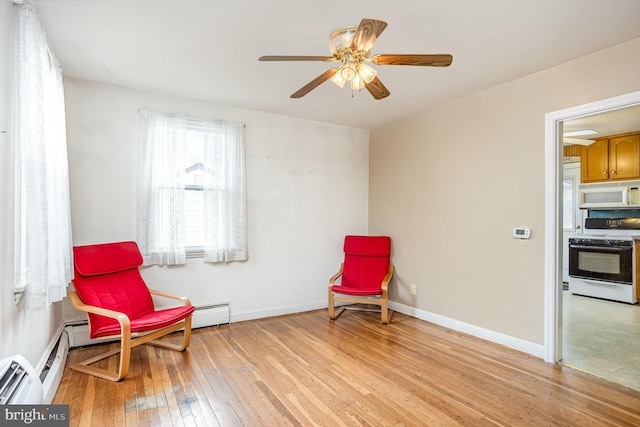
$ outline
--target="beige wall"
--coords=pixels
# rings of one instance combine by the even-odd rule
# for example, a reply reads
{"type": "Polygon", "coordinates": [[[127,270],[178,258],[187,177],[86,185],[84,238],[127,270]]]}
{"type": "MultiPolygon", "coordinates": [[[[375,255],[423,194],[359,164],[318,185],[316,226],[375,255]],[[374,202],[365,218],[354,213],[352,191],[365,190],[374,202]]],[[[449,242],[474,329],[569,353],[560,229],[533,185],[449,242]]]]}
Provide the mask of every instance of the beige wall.
{"type": "Polygon", "coordinates": [[[545,113],[640,90],[640,38],[632,41],[449,103],[371,131],[370,138],[369,231],[373,234],[389,234],[393,240],[393,256],[396,272],[391,291],[391,299],[400,305],[541,345],[543,341],[544,305],[544,175],[545,113]],[[531,240],[516,240],[511,237],[513,227],[526,224],[532,231],[531,240]],[[417,284],[417,296],[410,295],[409,288],[412,283],[417,284]]]}

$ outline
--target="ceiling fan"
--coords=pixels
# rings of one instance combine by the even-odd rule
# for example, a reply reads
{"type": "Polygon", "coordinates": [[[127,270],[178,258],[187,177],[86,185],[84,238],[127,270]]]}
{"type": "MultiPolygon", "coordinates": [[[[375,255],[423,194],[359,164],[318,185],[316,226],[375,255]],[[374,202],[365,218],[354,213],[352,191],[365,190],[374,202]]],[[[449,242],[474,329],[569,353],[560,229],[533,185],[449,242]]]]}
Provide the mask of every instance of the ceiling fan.
{"type": "Polygon", "coordinates": [[[387,26],[385,21],[364,18],[358,26],[350,26],[338,28],[331,33],[329,43],[332,56],[261,56],[259,61],[310,61],[339,62],[340,66],[329,69],[291,95],[291,98],[300,98],[326,81],[330,80],[340,87],[344,87],[345,83],[349,82],[352,90],[359,90],[365,87],[375,99],[381,99],[387,97],[390,93],[378,78],[376,70],[366,63],[369,62],[378,65],[394,65],[433,66],[446,67],[452,63],[453,57],[449,54],[379,54],[369,57],[374,43],[387,26]]]}

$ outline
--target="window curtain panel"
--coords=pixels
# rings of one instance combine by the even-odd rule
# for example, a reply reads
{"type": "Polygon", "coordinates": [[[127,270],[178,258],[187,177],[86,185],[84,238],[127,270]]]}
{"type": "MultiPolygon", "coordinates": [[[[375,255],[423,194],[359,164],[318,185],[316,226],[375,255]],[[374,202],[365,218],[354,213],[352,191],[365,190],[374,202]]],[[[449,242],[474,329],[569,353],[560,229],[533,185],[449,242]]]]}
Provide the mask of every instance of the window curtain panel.
{"type": "Polygon", "coordinates": [[[186,142],[188,118],[184,114],[164,112],[142,108],[139,112],[139,138],[141,162],[138,197],[138,242],[146,265],[173,265],[186,263],[186,257],[184,231],[184,185],[181,178],[184,173],[185,153],[184,146],[186,142]]]}
{"type": "Polygon", "coordinates": [[[25,287],[27,307],[42,308],[62,299],[66,294],[66,289],[73,277],[73,267],[68,164],[66,140],[64,100],[62,76],[59,64],[48,46],[44,27],[35,8],[30,1],[20,5],[14,5],[15,15],[17,100],[16,175],[16,203],[20,207],[17,211],[16,264],[16,281],[18,287],[25,287]]]}
{"type": "Polygon", "coordinates": [[[205,167],[216,172],[212,175],[207,176],[204,186],[204,261],[209,262],[218,262],[241,261],[248,259],[247,236],[246,182],[244,125],[240,123],[224,122],[220,123],[208,122],[205,127],[205,134],[204,157],[205,167]]]}

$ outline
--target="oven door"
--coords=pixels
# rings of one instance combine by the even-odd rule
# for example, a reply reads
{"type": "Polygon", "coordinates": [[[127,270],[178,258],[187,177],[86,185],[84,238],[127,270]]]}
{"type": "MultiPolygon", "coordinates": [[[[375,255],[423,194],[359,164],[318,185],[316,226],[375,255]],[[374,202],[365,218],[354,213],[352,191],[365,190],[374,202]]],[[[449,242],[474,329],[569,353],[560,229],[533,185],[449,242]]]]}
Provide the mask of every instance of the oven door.
{"type": "Polygon", "coordinates": [[[570,243],[569,248],[569,276],[572,277],[627,284],[631,285],[633,281],[633,246],[587,246],[578,244],[570,243]]]}

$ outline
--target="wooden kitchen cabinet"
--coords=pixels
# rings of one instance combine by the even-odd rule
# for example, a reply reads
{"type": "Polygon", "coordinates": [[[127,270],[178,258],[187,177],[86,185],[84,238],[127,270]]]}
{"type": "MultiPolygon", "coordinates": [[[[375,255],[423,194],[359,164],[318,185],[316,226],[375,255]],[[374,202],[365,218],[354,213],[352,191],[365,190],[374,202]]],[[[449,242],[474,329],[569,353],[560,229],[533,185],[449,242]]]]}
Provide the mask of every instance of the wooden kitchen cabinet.
{"type": "Polygon", "coordinates": [[[633,133],[596,140],[593,144],[580,147],[581,173],[581,182],[585,183],[617,180],[640,179],[640,133],[633,133]]]}
{"type": "Polygon", "coordinates": [[[608,173],[609,165],[609,143],[608,139],[600,139],[589,145],[581,147],[580,152],[581,183],[601,181],[609,179],[608,173]]]}
{"type": "Polygon", "coordinates": [[[609,157],[610,179],[637,179],[640,175],[640,134],[633,134],[609,139],[609,157]]]}

